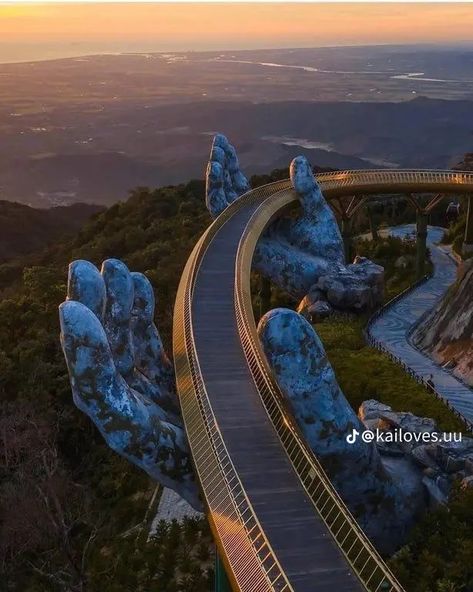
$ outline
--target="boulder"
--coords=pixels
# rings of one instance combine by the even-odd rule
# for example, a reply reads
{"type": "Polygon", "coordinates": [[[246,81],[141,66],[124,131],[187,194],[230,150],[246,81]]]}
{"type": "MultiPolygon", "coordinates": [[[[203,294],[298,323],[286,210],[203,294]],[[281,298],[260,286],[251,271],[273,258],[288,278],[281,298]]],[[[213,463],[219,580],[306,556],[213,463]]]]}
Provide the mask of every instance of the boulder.
{"type": "Polygon", "coordinates": [[[326,318],[333,313],[333,309],[329,303],[321,300],[316,302],[310,306],[307,310],[310,320],[313,322],[326,318]]]}
{"type": "Polygon", "coordinates": [[[426,444],[414,447],[411,452],[411,456],[416,463],[421,467],[430,468],[435,470],[438,466],[435,460],[435,456],[436,452],[435,446],[431,444],[426,444]]]}
{"type": "Polygon", "coordinates": [[[368,399],[370,400],[363,401],[359,408],[358,415],[362,421],[373,419],[379,419],[382,413],[391,411],[393,409],[391,407],[380,402],[374,399],[368,399]]]}
{"type": "Polygon", "coordinates": [[[360,311],[370,310],[383,301],[384,269],[366,258],[358,257],[354,263],[338,269],[332,269],[320,277],[316,285],[326,296],[327,301],[336,308],[345,310],[360,311]]]}
{"type": "Polygon", "coordinates": [[[430,505],[434,507],[437,507],[446,503],[448,499],[448,494],[444,492],[442,488],[440,487],[437,479],[432,479],[427,476],[423,476],[422,483],[426,489],[429,497],[430,505]]]}
{"type": "Polygon", "coordinates": [[[422,433],[426,432],[431,433],[438,431],[436,423],[433,419],[419,417],[409,412],[401,412],[385,411],[380,416],[381,420],[393,428],[415,433],[422,433]]]}
{"type": "Polygon", "coordinates": [[[461,487],[464,489],[469,488],[473,488],[473,475],[471,475],[464,478],[461,483],[461,487]]]}

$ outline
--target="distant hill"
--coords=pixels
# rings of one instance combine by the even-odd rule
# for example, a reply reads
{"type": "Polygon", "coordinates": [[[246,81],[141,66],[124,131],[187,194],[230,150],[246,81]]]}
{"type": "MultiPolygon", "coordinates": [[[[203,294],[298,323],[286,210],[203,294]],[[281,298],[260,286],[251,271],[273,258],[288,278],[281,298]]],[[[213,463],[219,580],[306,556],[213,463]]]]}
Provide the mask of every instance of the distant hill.
{"type": "Polygon", "coordinates": [[[103,206],[79,203],[65,207],[57,207],[49,209],[37,209],[18,203],[1,200],[0,205],[0,264],[14,257],[28,254],[41,249],[62,237],[76,232],[93,215],[103,211],[103,206]]]}

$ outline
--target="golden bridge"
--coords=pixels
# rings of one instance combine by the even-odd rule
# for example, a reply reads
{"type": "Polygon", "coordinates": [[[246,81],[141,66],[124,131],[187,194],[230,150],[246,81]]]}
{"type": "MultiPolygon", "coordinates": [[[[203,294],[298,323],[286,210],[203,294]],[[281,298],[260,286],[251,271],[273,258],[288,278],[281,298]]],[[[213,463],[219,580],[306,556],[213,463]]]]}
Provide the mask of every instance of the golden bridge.
{"type": "MultiPolygon", "coordinates": [[[[259,237],[270,222],[297,203],[297,195],[288,180],[263,186],[247,193],[229,206],[204,233],[189,258],[182,276],[175,305],[173,343],[177,383],[186,430],[210,525],[232,589],[243,592],[342,592],[349,591],[390,592],[403,590],[339,496],[320,463],[305,441],[287,405],[263,353],[257,334],[250,293],[250,272],[254,250],[259,237]]],[[[416,209],[419,239],[426,230],[428,213],[447,194],[473,195],[473,173],[446,171],[386,171],[369,170],[326,173],[317,176],[325,197],[345,222],[373,195],[405,194],[416,209]],[[422,205],[418,194],[435,194],[426,205],[422,205]]],[[[472,205],[470,201],[466,237],[468,244],[473,244],[472,205]]]]}

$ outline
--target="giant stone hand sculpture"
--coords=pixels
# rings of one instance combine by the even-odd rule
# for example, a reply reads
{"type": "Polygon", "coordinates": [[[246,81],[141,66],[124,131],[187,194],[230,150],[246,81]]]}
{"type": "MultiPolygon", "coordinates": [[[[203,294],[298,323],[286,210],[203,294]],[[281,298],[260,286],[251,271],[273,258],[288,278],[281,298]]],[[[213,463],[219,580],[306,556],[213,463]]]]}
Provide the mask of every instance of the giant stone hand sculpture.
{"type": "MultiPolygon", "coordinates": [[[[308,162],[304,157],[296,157],[290,165],[290,178],[301,202],[301,214],[297,219],[284,217],[278,219],[270,225],[258,242],[253,261],[254,267],[285,291],[297,299],[306,298],[306,304],[312,304],[317,301],[328,301],[334,308],[359,310],[371,307],[382,298],[383,268],[365,259],[357,259],[355,263],[346,265],[343,242],[334,213],[325,200],[308,162]]],[[[214,139],[207,170],[206,185],[207,191],[206,204],[212,216],[216,217],[231,203],[250,189],[249,184],[240,169],[235,150],[223,135],[217,134],[214,139]]]]}
{"type": "Polygon", "coordinates": [[[328,473],[340,494],[353,513],[364,530],[382,552],[391,552],[404,542],[407,535],[424,503],[422,476],[405,459],[392,459],[384,464],[374,443],[364,443],[360,436],[354,443],[348,443],[346,438],[355,428],[361,435],[365,429],[342,393],[318,335],[305,319],[294,311],[286,309],[274,309],[262,317],[257,329],[266,356],[281,389],[306,440],[328,473]]]}
{"type": "Polygon", "coordinates": [[[175,389],[172,366],[164,351],[160,337],[153,320],[155,302],[153,290],[147,278],[142,274],[130,272],[123,262],[113,259],[103,262],[101,274],[89,261],[76,261],[70,264],[67,300],[60,307],[61,341],[69,372],[74,401],[78,408],[89,416],[111,448],[144,470],[156,481],[176,491],[197,509],[201,508],[192,468],[186,435],[181,421],[175,389]]]}

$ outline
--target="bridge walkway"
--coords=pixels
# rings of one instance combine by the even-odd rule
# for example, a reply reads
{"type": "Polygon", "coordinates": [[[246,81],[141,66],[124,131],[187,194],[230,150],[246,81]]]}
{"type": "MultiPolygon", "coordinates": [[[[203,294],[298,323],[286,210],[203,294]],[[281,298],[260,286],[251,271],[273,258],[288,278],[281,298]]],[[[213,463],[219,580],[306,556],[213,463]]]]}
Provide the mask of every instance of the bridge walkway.
{"type": "Polygon", "coordinates": [[[245,206],[222,226],[205,252],[195,279],[192,314],[194,340],[199,359],[200,369],[215,417],[225,444],[251,504],[258,516],[259,522],[293,589],[299,592],[338,592],[362,590],[361,584],[348,567],[345,559],[322,520],[316,513],[280,442],[265,410],[249,369],[238,332],[234,301],[235,261],[240,238],[248,221],[259,204],[245,206]]]}

